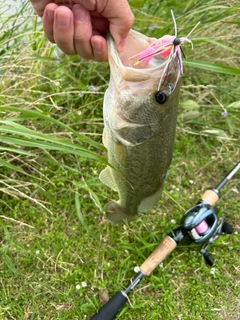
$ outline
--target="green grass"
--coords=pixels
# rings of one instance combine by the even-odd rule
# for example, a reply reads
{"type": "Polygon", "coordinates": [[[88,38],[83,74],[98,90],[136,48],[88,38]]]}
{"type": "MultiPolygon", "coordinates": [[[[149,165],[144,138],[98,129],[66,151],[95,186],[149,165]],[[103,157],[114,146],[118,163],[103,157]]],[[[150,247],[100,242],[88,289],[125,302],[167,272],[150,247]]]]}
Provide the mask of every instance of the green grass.
{"type": "MultiPolygon", "coordinates": [[[[163,237],[180,223],[183,213],[198,201],[203,191],[216,185],[240,158],[239,144],[240,140],[239,54],[240,50],[238,17],[240,6],[237,1],[180,1],[154,1],[149,4],[141,0],[129,1],[136,17],[134,28],[150,36],[160,37],[164,34],[173,34],[173,26],[169,9],[174,9],[180,36],[185,36],[200,19],[201,24],[191,37],[194,42],[194,52],[188,45],[184,45],[185,60],[174,154],[173,161],[167,177],[163,196],[158,206],[131,224],[122,226],[113,226],[106,222],[103,207],[111,198],[116,198],[116,194],[99,182],[98,175],[107,163],[106,154],[101,142],[103,125],[102,114],[103,95],[108,85],[109,71],[106,64],[83,61],[78,56],[66,57],[44,38],[41,26],[27,5],[16,14],[8,18],[1,12],[0,53],[0,240],[0,319],[88,319],[103,303],[103,294],[111,296],[117,291],[125,287],[134,275],[134,267],[141,265],[163,237]],[[221,114],[228,111],[227,118],[221,114]]],[[[200,248],[186,240],[158,267],[150,277],[146,277],[129,296],[130,300],[118,314],[117,319],[126,320],[157,319],[235,320],[240,318],[240,237],[239,203],[240,183],[239,174],[224,188],[218,205],[219,215],[224,217],[234,228],[234,234],[222,237],[209,249],[215,260],[214,270],[208,267],[199,254],[200,248]]]]}

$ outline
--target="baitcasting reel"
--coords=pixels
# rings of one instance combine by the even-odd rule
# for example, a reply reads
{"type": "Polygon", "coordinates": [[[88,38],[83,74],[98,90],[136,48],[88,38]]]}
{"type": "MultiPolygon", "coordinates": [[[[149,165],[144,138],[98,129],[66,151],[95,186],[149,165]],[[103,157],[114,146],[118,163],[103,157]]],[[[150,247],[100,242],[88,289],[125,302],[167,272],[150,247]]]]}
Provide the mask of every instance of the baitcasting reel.
{"type": "Polygon", "coordinates": [[[210,255],[207,250],[208,246],[216,241],[220,235],[227,234],[232,234],[233,230],[232,226],[226,222],[223,218],[219,218],[215,209],[210,204],[203,200],[200,200],[195,206],[188,210],[186,212],[183,218],[182,226],[187,232],[193,241],[193,242],[203,244],[202,248],[200,252],[204,256],[206,263],[212,266],[214,263],[214,261],[210,255]]]}
{"type": "Polygon", "coordinates": [[[216,188],[207,190],[204,193],[201,197],[201,200],[194,206],[190,209],[185,212],[182,222],[182,227],[189,235],[195,243],[199,243],[203,244],[201,251],[201,253],[204,257],[206,262],[211,266],[213,265],[214,261],[207,251],[208,246],[216,241],[219,236],[223,234],[231,234],[233,230],[232,226],[226,222],[223,218],[219,218],[215,209],[214,206],[219,199],[220,195],[220,190],[235,174],[240,168],[240,162],[238,162],[232,170],[228,174],[218,185],[216,188]]]}

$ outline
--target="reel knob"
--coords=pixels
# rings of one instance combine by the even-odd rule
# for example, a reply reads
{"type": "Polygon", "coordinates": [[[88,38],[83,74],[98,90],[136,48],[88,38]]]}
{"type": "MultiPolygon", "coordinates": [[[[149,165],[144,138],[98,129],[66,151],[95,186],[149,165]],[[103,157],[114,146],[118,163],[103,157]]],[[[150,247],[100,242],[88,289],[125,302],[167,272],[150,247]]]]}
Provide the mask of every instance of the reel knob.
{"type": "Polygon", "coordinates": [[[214,261],[213,259],[208,252],[209,251],[203,250],[202,249],[201,254],[202,254],[204,258],[206,263],[210,266],[212,267],[214,265],[214,261]]]}

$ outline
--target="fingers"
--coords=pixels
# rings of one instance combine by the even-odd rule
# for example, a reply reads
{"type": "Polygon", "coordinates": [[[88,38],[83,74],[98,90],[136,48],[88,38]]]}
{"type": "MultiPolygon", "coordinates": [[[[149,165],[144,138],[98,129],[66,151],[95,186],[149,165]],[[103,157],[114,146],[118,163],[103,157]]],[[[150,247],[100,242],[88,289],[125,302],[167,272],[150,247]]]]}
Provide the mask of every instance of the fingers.
{"type": "MultiPolygon", "coordinates": [[[[49,3],[46,7],[43,18],[43,24],[45,35],[51,42],[55,42],[60,49],[65,53],[71,55],[78,54],[86,60],[93,59],[100,61],[107,61],[107,46],[105,38],[99,35],[99,32],[93,30],[92,22],[89,11],[81,5],[77,4],[73,6],[72,10],[65,6],[59,6],[53,3],[49,3]]],[[[107,27],[107,26],[105,21],[96,23],[101,25],[104,31],[107,27]]]]}
{"type": "Polygon", "coordinates": [[[96,61],[104,62],[108,61],[108,55],[107,42],[105,38],[101,36],[95,35],[91,37],[91,43],[93,50],[93,55],[96,61]]]}
{"type": "Polygon", "coordinates": [[[74,31],[75,29],[74,38],[74,43],[76,52],[80,54],[85,60],[94,59],[98,61],[107,61],[107,46],[106,39],[100,34],[106,31],[108,24],[107,19],[99,18],[93,14],[90,17],[90,12],[83,6],[79,4],[73,5],[74,25],[74,31]]]}
{"type": "Polygon", "coordinates": [[[94,57],[92,48],[91,44],[92,30],[92,26],[90,14],[88,10],[83,6],[79,4],[75,4],[77,5],[74,5],[72,11],[73,11],[74,21],[74,41],[75,51],[81,55],[84,59],[93,59],[94,57]]]}
{"type": "Polygon", "coordinates": [[[39,16],[43,16],[45,8],[51,1],[52,0],[30,0],[32,4],[34,9],[39,16]]]}
{"type": "Polygon", "coordinates": [[[47,5],[45,9],[43,19],[43,23],[44,31],[46,36],[51,42],[55,42],[60,49],[67,54],[72,55],[78,53],[75,51],[73,39],[74,31],[73,13],[68,7],[64,6],[59,6],[53,3],[47,5]]]}
{"type": "Polygon", "coordinates": [[[74,20],[72,10],[65,6],[59,6],[54,12],[53,30],[53,34],[55,42],[60,49],[65,53],[71,55],[73,55],[77,53],[74,46],[73,35],[74,37],[74,20]]]}
{"type": "Polygon", "coordinates": [[[55,11],[58,7],[58,5],[52,3],[48,5],[47,5],[42,19],[45,36],[50,40],[48,41],[55,42],[54,37],[53,27],[54,19],[54,13],[55,11]]]}
{"type": "Polygon", "coordinates": [[[43,16],[43,24],[45,35],[51,42],[55,42],[60,49],[67,54],[73,55],[78,53],[85,59],[95,59],[99,61],[107,61],[107,44],[104,35],[105,31],[109,29],[117,45],[118,51],[122,51],[124,47],[124,41],[134,21],[134,17],[127,0],[115,1],[117,0],[111,0],[95,2],[82,0],[77,0],[85,5],[75,4],[70,0],[55,0],[55,4],[50,0],[30,0],[38,15],[43,16]],[[60,5],[65,2],[65,5],[60,5]],[[70,6],[69,9],[66,5],[70,6]],[[89,6],[91,3],[91,9],[89,6]]]}

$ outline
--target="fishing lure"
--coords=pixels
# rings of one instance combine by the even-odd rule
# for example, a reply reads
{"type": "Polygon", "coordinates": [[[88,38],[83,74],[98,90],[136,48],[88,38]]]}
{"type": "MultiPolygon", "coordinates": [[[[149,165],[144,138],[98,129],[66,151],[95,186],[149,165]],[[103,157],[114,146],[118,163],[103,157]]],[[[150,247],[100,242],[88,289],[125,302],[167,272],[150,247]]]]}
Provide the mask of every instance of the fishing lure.
{"type": "Polygon", "coordinates": [[[166,80],[173,61],[177,58],[177,77],[175,83],[171,86],[170,91],[174,91],[179,79],[181,74],[183,73],[182,52],[181,46],[186,42],[190,43],[193,50],[193,45],[192,41],[188,38],[200,23],[199,21],[195,26],[189,33],[186,37],[177,38],[177,26],[175,18],[172,9],[171,12],[174,24],[175,36],[166,35],[161,38],[154,41],[145,50],[130,58],[130,59],[139,56],[139,60],[134,64],[136,65],[142,62],[146,62],[151,60],[156,56],[160,56],[166,60],[164,69],[161,77],[159,82],[158,91],[163,86],[166,80]]]}

